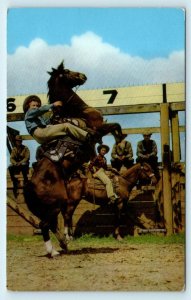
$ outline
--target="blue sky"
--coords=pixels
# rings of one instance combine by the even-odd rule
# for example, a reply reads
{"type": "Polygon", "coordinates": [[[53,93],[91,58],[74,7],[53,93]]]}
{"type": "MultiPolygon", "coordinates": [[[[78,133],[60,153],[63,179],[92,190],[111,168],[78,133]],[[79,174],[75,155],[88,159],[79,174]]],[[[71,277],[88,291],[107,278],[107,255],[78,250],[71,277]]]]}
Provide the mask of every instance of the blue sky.
{"type": "Polygon", "coordinates": [[[104,41],[118,48],[122,51],[134,56],[140,56],[146,58],[167,57],[173,51],[183,50],[185,41],[184,28],[184,10],[176,8],[156,8],[152,9],[142,8],[109,8],[88,8],[67,8],[61,9],[45,8],[39,9],[10,9],[8,13],[8,53],[14,53],[19,46],[28,46],[33,39],[40,38],[48,42],[49,45],[64,44],[69,44],[73,35],[81,35],[87,31],[91,31],[102,37],[104,41]]]}
{"type": "MultiPolygon", "coordinates": [[[[64,59],[67,68],[83,72],[87,75],[88,80],[80,89],[88,89],[150,84],[169,82],[185,82],[185,12],[180,8],[16,8],[8,10],[7,25],[7,50],[8,54],[7,61],[7,76],[8,96],[39,93],[46,93],[48,76],[47,71],[56,66],[64,59]]],[[[153,114],[148,118],[147,114],[139,116],[139,126],[160,126],[159,117],[153,114]]],[[[133,123],[137,121],[137,116],[129,116],[120,118],[123,128],[133,127],[133,123]]],[[[136,156],[136,143],[142,137],[139,135],[127,137],[132,142],[134,150],[134,156],[136,156]]],[[[21,129],[21,133],[26,133],[22,125],[17,123],[12,126],[21,129]]],[[[152,136],[158,141],[159,155],[160,157],[160,138],[157,134],[152,136]]],[[[105,141],[111,146],[114,141],[106,137],[105,141]]],[[[184,116],[181,115],[181,122],[184,122],[184,116]]]]}
{"type": "Polygon", "coordinates": [[[8,73],[8,96],[13,95],[46,92],[47,72],[52,66],[57,66],[64,58],[66,66],[84,72],[89,79],[82,88],[86,89],[148,84],[166,82],[184,82],[185,68],[185,12],[180,8],[58,8],[14,8],[8,10],[7,29],[8,73]]]}

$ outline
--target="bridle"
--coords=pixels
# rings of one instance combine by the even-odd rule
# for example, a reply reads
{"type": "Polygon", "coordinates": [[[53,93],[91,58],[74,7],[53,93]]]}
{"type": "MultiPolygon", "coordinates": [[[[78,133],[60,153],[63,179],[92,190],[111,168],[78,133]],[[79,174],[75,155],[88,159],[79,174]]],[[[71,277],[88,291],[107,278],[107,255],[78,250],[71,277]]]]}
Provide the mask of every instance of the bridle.
{"type": "Polygon", "coordinates": [[[156,175],[154,173],[148,174],[147,173],[144,167],[145,166],[141,166],[140,170],[142,170],[147,177],[150,178],[154,177],[156,175]]]}

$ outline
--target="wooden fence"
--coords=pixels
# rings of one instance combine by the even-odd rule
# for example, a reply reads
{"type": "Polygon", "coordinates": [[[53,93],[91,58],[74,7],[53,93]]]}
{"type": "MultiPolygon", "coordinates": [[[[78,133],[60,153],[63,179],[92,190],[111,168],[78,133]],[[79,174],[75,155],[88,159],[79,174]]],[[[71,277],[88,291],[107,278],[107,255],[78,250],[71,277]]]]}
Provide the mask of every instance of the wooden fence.
{"type": "MultiPolygon", "coordinates": [[[[163,89],[163,99],[162,103],[141,104],[133,105],[120,105],[122,106],[109,105],[97,108],[105,115],[130,114],[135,114],[159,112],[160,114],[160,127],[156,127],[148,128],[155,132],[160,133],[161,139],[161,154],[162,160],[161,179],[155,191],[150,194],[149,204],[143,199],[149,195],[145,192],[139,194],[139,200],[135,200],[129,201],[129,208],[132,213],[137,214],[136,218],[139,220],[142,214],[142,225],[147,229],[153,229],[154,227],[161,226],[166,230],[166,234],[170,235],[175,231],[180,231],[184,229],[185,214],[184,189],[184,184],[185,176],[182,165],[181,171],[178,167],[173,169],[172,166],[180,165],[180,132],[185,131],[185,126],[179,126],[179,122],[178,111],[185,111],[185,102],[167,102],[164,87],[163,89]],[[149,221],[145,210],[147,206],[147,212],[149,205],[155,213],[150,213],[155,217],[149,219],[153,222],[149,221]],[[170,136],[172,139],[172,146],[170,142],[170,136]]],[[[107,227],[105,221],[110,219],[108,215],[101,214],[99,207],[95,207],[82,201],[76,211],[74,218],[74,223],[78,225],[74,228],[81,227],[87,228],[88,220],[95,220],[94,225],[99,228],[98,220],[105,220],[102,223],[105,228],[107,227]],[[96,218],[99,214],[100,218],[96,218]],[[82,224],[79,226],[79,221],[82,224]]],[[[15,113],[6,115],[8,122],[23,120],[23,113],[15,113]]],[[[125,133],[132,134],[144,133],[145,128],[129,128],[123,130],[125,133]]],[[[124,220],[124,228],[127,228],[129,224],[129,220],[124,220]]],[[[23,139],[31,139],[32,137],[24,135],[23,139]]],[[[11,227],[8,220],[8,232],[11,227]]]]}
{"type": "MultiPolygon", "coordinates": [[[[158,233],[159,230],[166,233],[166,230],[164,214],[164,203],[162,169],[161,172],[161,179],[155,188],[148,187],[146,186],[139,190],[135,189],[132,190],[128,204],[127,213],[122,216],[121,230],[124,235],[128,234],[132,235],[145,231],[142,229],[148,229],[146,231],[158,233]]],[[[73,230],[76,236],[77,236],[87,233],[102,235],[108,235],[113,233],[114,215],[110,207],[102,207],[90,203],[83,199],[82,199],[75,212],[73,218],[73,230]]],[[[14,234],[32,234],[39,231],[38,228],[39,220],[29,212],[24,201],[23,192],[23,182],[22,175],[18,175],[19,183],[18,195],[16,199],[13,194],[13,186],[8,173],[7,178],[7,232],[14,234]]],[[[171,175],[172,181],[172,204],[173,232],[179,232],[184,231],[185,225],[185,178],[184,173],[174,170],[171,175]]],[[[61,216],[59,218],[60,224],[64,225],[61,216]]]]}

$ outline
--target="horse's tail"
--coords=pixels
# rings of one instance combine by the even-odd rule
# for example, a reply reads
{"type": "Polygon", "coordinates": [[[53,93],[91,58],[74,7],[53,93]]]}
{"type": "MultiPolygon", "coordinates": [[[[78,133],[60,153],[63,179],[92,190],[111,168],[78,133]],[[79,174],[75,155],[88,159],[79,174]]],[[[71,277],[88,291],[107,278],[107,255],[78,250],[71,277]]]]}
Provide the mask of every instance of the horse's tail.
{"type": "Polygon", "coordinates": [[[39,218],[41,218],[41,207],[40,202],[34,190],[34,186],[32,182],[30,180],[26,185],[23,190],[25,202],[26,203],[28,208],[33,214],[39,218]]]}

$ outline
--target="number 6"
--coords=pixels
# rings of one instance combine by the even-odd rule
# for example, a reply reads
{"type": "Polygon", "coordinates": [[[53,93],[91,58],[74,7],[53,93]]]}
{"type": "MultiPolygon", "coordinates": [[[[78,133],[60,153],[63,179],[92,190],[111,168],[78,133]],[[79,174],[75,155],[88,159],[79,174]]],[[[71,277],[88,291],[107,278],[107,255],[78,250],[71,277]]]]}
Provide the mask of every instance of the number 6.
{"type": "Polygon", "coordinates": [[[12,112],[16,109],[16,105],[14,104],[15,100],[14,98],[8,98],[7,101],[7,112],[12,112]]]}

